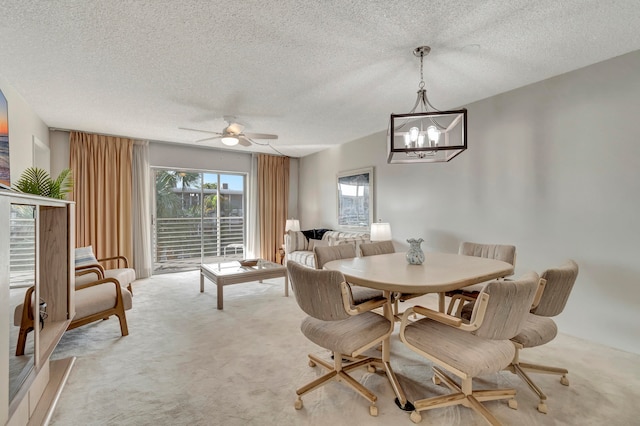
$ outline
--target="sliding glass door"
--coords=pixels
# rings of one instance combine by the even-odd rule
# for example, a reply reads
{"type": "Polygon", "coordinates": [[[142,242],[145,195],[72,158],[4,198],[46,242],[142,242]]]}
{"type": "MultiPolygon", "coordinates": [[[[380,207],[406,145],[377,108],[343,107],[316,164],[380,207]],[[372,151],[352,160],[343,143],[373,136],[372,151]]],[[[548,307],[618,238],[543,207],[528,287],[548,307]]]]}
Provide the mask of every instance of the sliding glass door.
{"type": "Polygon", "coordinates": [[[244,258],[245,245],[246,175],[188,170],[154,169],[155,185],[155,214],[153,223],[154,257],[154,273],[172,272],[198,268],[201,263],[205,263],[244,258]]]}

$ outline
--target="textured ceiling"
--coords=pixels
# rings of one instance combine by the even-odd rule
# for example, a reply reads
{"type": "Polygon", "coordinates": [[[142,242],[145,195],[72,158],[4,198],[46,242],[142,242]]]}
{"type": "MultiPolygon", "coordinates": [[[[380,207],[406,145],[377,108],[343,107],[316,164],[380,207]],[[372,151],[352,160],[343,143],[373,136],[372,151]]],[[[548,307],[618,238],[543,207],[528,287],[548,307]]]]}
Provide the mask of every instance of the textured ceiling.
{"type": "MultiPolygon", "coordinates": [[[[48,126],[172,142],[191,143],[208,135],[177,129],[183,127],[222,131],[224,115],[233,115],[251,132],[279,134],[272,146],[286,155],[301,156],[386,129],[390,113],[408,112],[413,105],[419,80],[419,61],[411,52],[417,46],[430,45],[433,51],[425,60],[425,81],[431,102],[439,109],[450,109],[635,50],[640,49],[640,1],[636,0],[506,0],[502,1],[454,0],[333,0],[311,1],[289,0],[231,1],[104,0],[0,1],[0,75],[16,89],[48,126]]],[[[274,153],[266,146],[237,149],[274,153]]],[[[219,141],[208,141],[200,145],[222,147],[219,141]]]]}

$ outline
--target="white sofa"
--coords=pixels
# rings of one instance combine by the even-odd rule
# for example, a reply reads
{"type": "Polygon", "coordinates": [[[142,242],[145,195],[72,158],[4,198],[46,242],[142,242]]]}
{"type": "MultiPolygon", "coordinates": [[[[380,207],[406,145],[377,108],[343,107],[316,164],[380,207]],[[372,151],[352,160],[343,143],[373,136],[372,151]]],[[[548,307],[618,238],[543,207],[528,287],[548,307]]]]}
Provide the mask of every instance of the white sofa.
{"type": "Polygon", "coordinates": [[[310,268],[316,269],[316,262],[313,249],[316,246],[333,246],[343,244],[350,244],[354,245],[356,249],[356,253],[360,253],[359,244],[370,242],[370,235],[365,232],[348,232],[328,230],[311,230],[309,231],[288,231],[285,237],[285,262],[292,260],[310,268]],[[321,239],[314,239],[313,236],[318,236],[322,234],[321,239]]]}

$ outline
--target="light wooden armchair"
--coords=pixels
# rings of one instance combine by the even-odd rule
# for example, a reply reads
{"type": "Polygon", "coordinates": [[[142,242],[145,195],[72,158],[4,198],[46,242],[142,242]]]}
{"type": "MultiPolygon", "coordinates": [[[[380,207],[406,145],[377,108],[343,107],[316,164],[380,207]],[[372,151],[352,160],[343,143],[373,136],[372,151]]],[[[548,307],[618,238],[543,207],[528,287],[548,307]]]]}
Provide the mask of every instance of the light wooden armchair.
{"type": "Polygon", "coordinates": [[[515,348],[510,339],[518,334],[534,299],[538,287],[539,277],[535,272],[527,273],[517,281],[494,281],[487,283],[479,295],[469,323],[465,323],[462,319],[419,306],[407,309],[403,315],[400,331],[400,338],[410,349],[426,358],[435,364],[433,380],[435,384],[445,383],[454,393],[420,400],[414,402],[415,410],[411,415],[411,420],[417,424],[421,419],[421,411],[460,404],[476,411],[492,425],[500,425],[499,421],[481,402],[508,398],[510,408],[517,408],[514,389],[472,390],[472,379],[476,377],[499,372],[510,364],[515,354],[515,348]],[[459,377],[462,381],[460,386],[442,370],[442,368],[459,377]],[[410,323],[408,318],[414,312],[426,317],[410,323]]]}
{"type": "Polygon", "coordinates": [[[120,324],[121,336],[128,336],[128,328],[125,311],[131,309],[132,305],[132,296],[128,289],[120,285],[117,279],[111,277],[99,278],[98,271],[89,269],[76,273],[76,278],[94,275],[93,279],[79,283],[76,280],[75,293],[75,306],[76,314],[68,328],[70,330],[92,322],[108,318],[114,314],[118,319],[120,324]]]}
{"type": "MultiPolygon", "coordinates": [[[[126,288],[120,286],[119,282],[114,278],[100,278],[100,271],[94,268],[81,271],[75,275],[88,277],[83,284],[76,282],[74,298],[75,306],[75,315],[67,329],[70,330],[95,321],[107,319],[114,314],[119,319],[121,335],[124,336],[128,335],[128,328],[125,311],[132,308],[132,296],[126,288]]],[[[33,331],[35,325],[33,305],[33,297],[34,287],[32,286],[26,292],[23,304],[18,305],[14,311],[14,324],[20,328],[16,349],[16,356],[24,355],[26,339],[29,332],[33,331]]]]}
{"type": "Polygon", "coordinates": [[[366,366],[372,373],[376,367],[384,368],[382,359],[363,356],[363,352],[379,344],[390,336],[394,328],[394,320],[369,311],[387,304],[387,298],[376,299],[353,305],[349,286],[340,272],[335,271],[310,269],[301,265],[294,261],[288,261],[287,266],[292,288],[299,306],[308,316],[302,321],[301,331],[312,342],[332,352],[333,365],[326,361],[312,354],[308,354],[310,367],[318,365],[326,369],[327,373],[297,390],[297,397],[294,407],[299,410],[303,407],[302,396],[334,380],[340,381],[355,390],[370,402],[370,414],[377,417],[378,411],[376,404],[377,396],[348,374],[353,370],[366,366]],[[345,358],[353,362],[343,365],[345,358]]]}

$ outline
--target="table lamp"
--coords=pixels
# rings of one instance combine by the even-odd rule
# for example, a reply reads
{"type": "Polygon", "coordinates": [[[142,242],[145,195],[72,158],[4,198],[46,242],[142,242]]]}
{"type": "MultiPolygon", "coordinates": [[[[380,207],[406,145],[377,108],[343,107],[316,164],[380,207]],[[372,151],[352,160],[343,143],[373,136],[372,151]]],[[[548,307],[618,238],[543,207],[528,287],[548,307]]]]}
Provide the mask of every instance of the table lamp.
{"type": "Polygon", "coordinates": [[[299,220],[293,219],[287,219],[286,221],[285,228],[285,232],[292,231],[300,231],[300,225],[299,220]]]}
{"type": "Polygon", "coordinates": [[[376,223],[372,223],[371,227],[370,238],[371,242],[378,241],[387,241],[392,240],[391,228],[389,223],[381,222],[376,223]]]}

